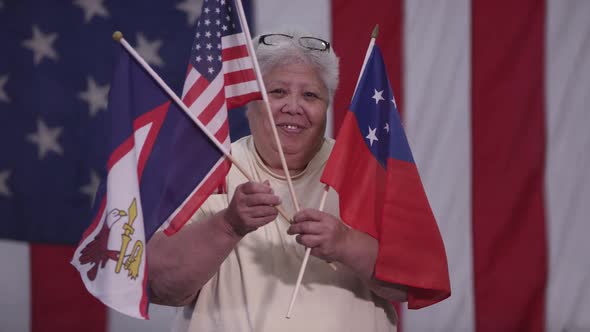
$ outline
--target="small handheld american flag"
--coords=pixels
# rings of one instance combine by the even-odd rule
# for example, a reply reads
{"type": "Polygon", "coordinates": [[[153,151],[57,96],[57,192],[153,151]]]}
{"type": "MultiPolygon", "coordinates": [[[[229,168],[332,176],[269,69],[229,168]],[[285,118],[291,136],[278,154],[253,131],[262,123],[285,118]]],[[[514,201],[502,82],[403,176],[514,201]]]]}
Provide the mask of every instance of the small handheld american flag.
{"type": "MultiPolygon", "coordinates": [[[[229,133],[228,110],[242,106],[252,100],[262,98],[255,74],[253,62],[246,45],[247,37],[241,26],[235,2],[231,0],[204,0],[201,15],[198,20],[182,95],[182,99],[192,116],[196,117],[220,144],[229,152],[231,143],[229,133]]],[[[229,170],[229,163],[225,157],[212,166],[205,179],[189,195],[182,205],[172,213],[165,223],[165,233],[172,234],[182,227],[210,194],[212,183],[223,183],[223,179],[229,170]]],[[[174,161],[171,169],[175,170],[168,175],[168,187],[177,189],[187,180],[181,177],[186,163],[181,156],[186,152],[186,144],[190,145],[195,127],[192,123],[182,122],[177,129],[175,149],[180,149],[178,153],[179,162],[174,161]]]]}
{"type": "Polygon", "coordinates": [[[256,81],[256,77],[246,44],[246,36],[240,25],[238,15],[234,1],[218,0],[204,0],[201,15],[197,22],[197,27],[182,95],[182,99],[185,104],[223,145],[229,149],[230,142],[227,110],[242,106],[252,100],[261,98],[260,90],[256,81]]]}

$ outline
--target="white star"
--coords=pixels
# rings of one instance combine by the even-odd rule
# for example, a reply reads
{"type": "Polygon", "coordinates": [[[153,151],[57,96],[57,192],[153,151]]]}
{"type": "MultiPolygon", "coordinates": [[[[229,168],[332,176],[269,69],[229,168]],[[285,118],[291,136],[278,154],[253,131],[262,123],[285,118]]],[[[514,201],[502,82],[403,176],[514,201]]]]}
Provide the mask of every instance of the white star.
{"type": "Polygon", "coordinates": [[[208,55],[207,57],[207,61],[212,62],[213,58],[211,55],[208,55]]]}
{"type": "Polygon", "coordinates": [[[384,131],[385,129],[388,134],[390,130],[389,125],[387,122],[384,127],[384,131]]]}
{"type": "Polygon", "coordinates": [[[392,100],[391,100],[395,108],[397,109],[397,105],[395,99],[395,97],[392,97],[392,100]]]}
{"type": "Polygon", "coordinates": [[[2,170],[4,171],[0,171],[0,196],[3,196],[8,197],[12,196],[12,193],[9,188],[7,182],[12,172],[9,170],[2,170]]]}
{"type": "Polygon", "coordinates": [[[141,33],[137,33],[137,42],[136,51],[142,56],[145,61],[151,65],[161,66],[165,65],[158,53],[159,49],[162,44],[162,40],[155,40],[151,42],[145,38],[145,36],[141,33]]]}
{"type": "Polygon", "coordinates": [[[210,11],[208,7],[205,7],[204,11],[207,15],[210,11]]]}
{"type": "Polygon", "coordinates": [[[184,12],[187,16],[187,25],[193,26],[199,16],[201,12],[201,0],[184,0],[184,2],[176,5],[176,9],[184,12]]]}
{"type": "Polygon", "coordinates": [[[200,62],[202,60],[201,56],[197,56],[196,59],[197,62],[200,62]]]}
{"type": "Polygon", "coordinates": [[[385,90],[377,91],[375,88],[374,90],[375,92],[372,98],[373,100],[374,98],[377,105],[380,100],[384,100],[383,96],[382,95],[384,91],[385,90]]]}
{"type": "Polygon", "coordinates": [[[84,11],[84,19],[85,23],[89,23],[94,16],[98,16],[106,18],[110,16],[108,10],[104,6],[102,2],[105,0],[75,0],[73,4],[79,7],[84,11]]]}
{"type": "Polygon", "coordinates": [[[37,121],[37,133],[32,133],[27,135],[27,140],[38,145],[38,159],[41,160],[45,157],[48,152],[52,151],[60,155],[63,155],[63,151],[62,147],[58,144],[58,139],[63,129],[62,127],[48,128],[40,117],[37,121]]]}
{"type": "Polygon", "coordinates": [[[94,117],[101,109],[106,110],[107,108],[107,102],[109,89],[109,85],[99,86],[92,77],[87,77],[87,90],[78,94],[78,97],[88,103],[89,112],[89,116],[94,117]]]}
{"type": "Polygon", "coordinates": [[[98,189],[100,182],[100,178],[97,173],[93,170],[91,170],[90,173],[90,183],[89,183],[85,185],[80,188],[80,192],[85,194],[89,196],[91,199],[91,205],[93,205],[96,197],[96,193],[98,189]]]}
{"type": "Polygon", "coordinates": [[[204,22],[205,25],[208,26],[210,25],[210,20],[209,19],[205,19],[204,22]]]}
{"type": "Polygon", "coordinates": [[[206,43],[206,47],[209,51],[212,47],[212,44],[208,43],[207,45],[206,43]]]}
{"type": "Polygon", "coordinates": [[[227,31],[228,27],[226,25],[222,25],[222,29],[223,31],[227,31]]]}
{"type": "Polygon", "coordinates": [[[373,129],[369,126],[369,133],[365,138],[369,139],[370,143],[370,145],[371,147],[374,141],[378,141],[378,138],[376,136],[376,132],[377,128],[373,129]]]}
{"type": "Polygon", "coordinates": [[[205,35],[208,39],[209,37],[210,39],[211,35],[210,31],[206,31],[205,35]]]}
{"type": "Polygon", "coordinates": [[[215,70],[211,67],[210,68],[209,66],[208,71],[211,75],[214,71],[215,70]]]}
{"type": "Polygon", "coordinates": [[[215,22],[215,24],[219,26],[220,24],[221,26],[221,21],[218,19],[216,19],[215,22]]]}
{"type": "Polygon", "coordinates": [[[10,102],[10,99],[6,92],[4,91],[4,87],[6,84],[8,80],[8,75],[3,75],[5,76],[0,76],[0,101],[6,102],[6,103],[10,102]]]}
{"type": "Polygon", "coordinates": [[[34,64],[37,65],[46,57],[53,60],[57,60],[59,56],[53,48],[53,43],[58,37],[58,33],[51,33],[44,35],[42,31],[35,25],[32,28],[33,34],[32,38],[28,40],[23,41],[22,44],[25,47],[33,51],[34,57],[34,64]]]}

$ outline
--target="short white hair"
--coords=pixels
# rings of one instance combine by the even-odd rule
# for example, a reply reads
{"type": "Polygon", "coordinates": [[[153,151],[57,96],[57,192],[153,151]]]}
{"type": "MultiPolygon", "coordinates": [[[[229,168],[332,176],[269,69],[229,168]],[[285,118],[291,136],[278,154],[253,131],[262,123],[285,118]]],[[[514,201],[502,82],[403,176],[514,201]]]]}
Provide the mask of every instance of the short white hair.
{"type": "Polygon", "coordinates": [[[286,65],[294,63],[303,63],[308,64],[314,67],[328,90],[330,104],[332,104],[333,98],[339,82],[339,60],[331,46],[327,51],[311,50],[299,45],[299,37],[316,37],[298,28],[282,28],[274,31],[265,33],[258,36],[253,39],[254,48],[259,62],[261,72],[263,76],[274,69],[278,65],[286,65]],[[291,39],[286,38],[284,42],[271,46],[263,44],[259,42],[261,36],[268,33],[285,34],[295,37],[291,39]]]}

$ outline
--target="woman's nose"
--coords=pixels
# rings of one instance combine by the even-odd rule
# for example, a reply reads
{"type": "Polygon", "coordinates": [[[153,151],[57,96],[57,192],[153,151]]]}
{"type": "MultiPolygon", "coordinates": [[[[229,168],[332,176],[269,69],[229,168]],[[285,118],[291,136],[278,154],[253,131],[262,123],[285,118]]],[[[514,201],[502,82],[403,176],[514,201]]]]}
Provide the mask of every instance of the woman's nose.
{"type": "Polygon", "coordinates": [[[285,103],[282,108],[281,111],[285,113],[296,114],[302,113],[302,108],[300,103],[300,99],[296,96],[292,95],[285,98],[285,103]]]}

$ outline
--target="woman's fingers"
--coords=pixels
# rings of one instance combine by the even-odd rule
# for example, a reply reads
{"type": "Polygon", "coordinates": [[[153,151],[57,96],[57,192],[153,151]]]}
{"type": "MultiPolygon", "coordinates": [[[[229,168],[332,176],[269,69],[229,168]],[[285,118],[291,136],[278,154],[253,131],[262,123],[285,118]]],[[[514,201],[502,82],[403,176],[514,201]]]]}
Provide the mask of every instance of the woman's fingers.
{"type": "Polygon", "coordinates": [[[237,186],[234,194],[226,211],[227,220],[237,234],[244,235],[273,220],[277,217],[279,211],[274,207],[280,203],[280,198],[274,194],[268,183],[248,182],[237,186]]]}
{"type": "Polygon", "coordinates": [[[247,194],[243,199],[244,204],[249,207],[262,206],[274,206],[278,205],[282,202],[279,197],[271,193],[254,193],[252,194],[247,194]]]}
{"type": "Polygon", "coordinates": [[[323,219],[326,215],[327,214],[323,212],[315,209],[303,209],[295,214],[293,218],[293,220],[295,223],[307,221],[319,221],[323,219]]]}
{"type": "Polygon", "coordinates": [[[302,221],[294,223],[288,228],[287,233],[291,235],[298,234],[320,234],[324,231],[326,227],[321,223],[317,221],[302,221]]]}
{"type": "Polygon", "coordinates": [[[257,206],[253,208],[251,208],[246,212],[245,213],[251,218],[260,218],[269,216],[273,216],[276,217],[278,213],[278,210],[274,207],[266,205],[262,206],[257,206]]]}
{"type": "Polygon", "coordinates": [[[315,248],[321,245],[324,241],[322,237],[323,236],[318,235],[304,234],[300,234],[296,236],[296,241],[300,244],[308,248],[315,248]]]}
{"type": "Polygon", "coordinates": [[[348,228],[337,218],[330,214],[318,210],[310,209],[306,209],[301,211],[294,216],[294,222],[287,231],[288,234],[296,235],[296,241],[302,245],[311,249],[311,255],[330,261],[336,261],[340,257],[345,245],[345,239],[348,228]]]}

